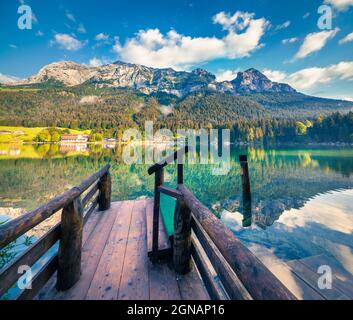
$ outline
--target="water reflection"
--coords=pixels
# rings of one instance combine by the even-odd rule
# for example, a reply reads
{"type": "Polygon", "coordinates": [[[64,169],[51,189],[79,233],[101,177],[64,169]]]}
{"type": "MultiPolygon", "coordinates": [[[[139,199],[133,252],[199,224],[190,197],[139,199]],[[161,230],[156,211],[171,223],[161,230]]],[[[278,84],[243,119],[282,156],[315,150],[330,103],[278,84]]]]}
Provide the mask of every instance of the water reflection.
{"type": "MultiPolygon", "coordinates": [[[[353,150],[346,148],[307,149],[303,148],[241,148],[232,147],[230,169],[226,175],[221,176],[213,175],[213,166],[201,164],[186,165],[184,175],[185,183],[197,197],[230,227],[240,239],[261,256],[272,256],[284,260],[304,257],[310,254],[320,254],[323,247],[332,247],[332,243],[340,243],[329,252],[347,266],[351,261],[349,251],[352,231],[340,229],[336,226],[342,225],[349,229],[353,208],[349,205],[342,207],[340,192],[333,192],[328,203],[327,197],[319,196],[334,191],[353,189],[353,150]],[[247,154],[252,194],[250,206],[243,202],[239,160],[239,154],[247,154]],[[253,248],[262,248],[257,251],[253,248]]],[[[153,178],[147,175],[148,164],[126,164],[121,160],[122,148],[121,144],[108,144],[98,145],[84,144],[66,145],[43,144],[39,145],[0,145],[0,214],[13,218],[9,209],[20,208],[24,212],[34,208],[75,185],[102,167],[108,162],[112,164],[111,172],[113,180],[112,196],[114,201],[119,200],[153,196],[153,178]]],[[[172,231],[172,216],[174,209],[174,202],[170,200],[163,200],[162,211],[170,234],[172,231]]],[[[171,165],[166,168],[165,179],[168,185],[175,186],[176,182],[175,166],[171,165]]],[[[347,192],[346,197],[352,195],[347,192]]]]}
{"type": "Polygon", "coordinates": [[[330,192],[316,196],[305,203],[300,209],[288,207],[278,211],[280,213],[275,222],[271,222],[273,225],[265,230],[257,223],[253,224],[251,228],[244,229],[241,224],[242,216],[240,212],[231,212],[224,210],[221,216],[221,218],[230,229],[260,257],[270,265],[278,261],[277,260],[285,261],[323,254],[335,258],[344,268],[348,272],[353,275],[353,189],[330,192]]]}

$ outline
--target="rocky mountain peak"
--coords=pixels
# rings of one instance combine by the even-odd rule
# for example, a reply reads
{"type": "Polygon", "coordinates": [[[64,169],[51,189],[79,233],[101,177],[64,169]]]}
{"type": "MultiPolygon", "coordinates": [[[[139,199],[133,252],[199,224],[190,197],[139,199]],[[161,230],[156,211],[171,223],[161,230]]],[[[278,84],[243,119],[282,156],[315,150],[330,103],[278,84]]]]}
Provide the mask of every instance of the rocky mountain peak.
{"type": "Polygon", "coordinates": [[[16,83],[18,85],[44,83],[50,81],[68,86],[75,86],[85,83],[103,86],[107,86],[119,88],[129,88],[141,91],[146,94],[159,93],[163,93],[172,94],[181,97],[185,96],[192,92],[198,91],[206,88],[220,92],[227,92],[233,94],[265,92],[295,92],[295,90],[288,85],[273,82],[258,70],[251,68],[243,72],[238,72],[237,76],[233,81],[220,83],[216,82],[216,76],[204,69],[198,68],[191,72],[181,71],[176,71],[170,68],[161,69],[146,67],[146,66],[118,61],[98,67],[91,67],[70,61],[60,61],[46,65],[35,75],[23,81],[16,83]]]}
{"type": "Polygon", "coordinates": [[[239,93],[247,93],[276,92],[297,92],[293,88],[286,84],[277,83],[270,80],[262,73],[258,69],[250,68],[243,72],[238,72],[236,78],[232,82],[235,91],[239,93]]]}

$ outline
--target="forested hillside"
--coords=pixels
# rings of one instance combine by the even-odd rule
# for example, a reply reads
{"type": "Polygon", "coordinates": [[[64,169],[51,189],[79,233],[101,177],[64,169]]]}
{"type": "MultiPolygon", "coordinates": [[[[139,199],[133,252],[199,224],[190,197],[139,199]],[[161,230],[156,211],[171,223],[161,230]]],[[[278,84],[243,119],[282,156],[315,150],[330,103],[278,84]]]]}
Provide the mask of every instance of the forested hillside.
{"type": "MultiPolygon", "coordinates": [[[[308,105],[308,97],[298,93],[285,93],[257,94],[242,96],[206,90],[197,91],[182,98],[163,93],[151,95],[146,95],[138,91],[127,89],[95,87],[91,85],[81,85],[76,87],[36,88],[0,88],[0,125],[32,127],[57,127],[86,130],[91,129],[95,132],[100,132],[107,136],[116,136],[124,129],[134,127],[143,129],[145,121],[150,120],[154,121],[156,128],[171,128],[175,133],[178,128],[230,128],[236,141],[302,141],[309,138],[315,141],[341,141],[350,142],[353,128],[352,123],[342,115],[336,115],[324,121],[322,117],[330,114],[341,107],[329,107],[328,100],[311,97],[313,103],[308,105]],[[343,128],[339,126],[344,121],[343,128]],[[332,121],[336,124],[331,125],[332,121]]],[[[342,103],[343,111],[348,110],[349,103],[342,103]]]]}
{"type": "Polygon", "coordinates": [[[246,95],[247,98],[257,102],[268,110],[277,117],[290,118],[315,118],[319,115],[329,115],[335,112],[347,112],[352,110],[353,104],[352,102],[339,100],[327,99],[304,95],[304,94],[296,92],[288,93],[257,93],[249,95],[246,95]]]}

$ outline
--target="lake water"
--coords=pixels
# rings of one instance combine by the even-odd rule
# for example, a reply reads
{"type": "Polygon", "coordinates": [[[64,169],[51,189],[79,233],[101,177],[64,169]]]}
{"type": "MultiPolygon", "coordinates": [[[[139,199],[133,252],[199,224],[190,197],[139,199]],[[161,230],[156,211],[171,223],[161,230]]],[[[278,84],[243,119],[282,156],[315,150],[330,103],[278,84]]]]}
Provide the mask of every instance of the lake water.
{"type": "MultiPolygon", "coordinates": [[[[269,148],[239,148],[231,146],[231,166],[227,175],[217,176],[213,174],[212,166],[197,164],[185,166],[185,183],[193,193],[225,223],[243,243],[247,246],[267,265],[318,255],[322,255],[330,257],[349,273],[353,275],[353,148],[309,148],[305,147],[269,148]],[[241,193],[240,170],[238,159],[239,154],[248,154],[252,194],[252,210],[250,216],[243,216],[241,193]]],[[[114,148],[103,147],[99,145],[61,147],[57,145],[0,145],[0,215],[2,219],[13,218],[46,202],[52,197],[77,184],[110,161],[112,167],[113,189],[112,196],[114,201],[144,197],[152,197],[154,179],[147,174],[148,165],[125,165],[121,159],[121,145],[114,148]]],[[[174,201],[163,195],[162,200],[163,217],[169,233],[172,232],[174,201]]],[[[166,167],[165,180],[168,185],[175,186],[176,180],[175,165],[166,167]]]]}

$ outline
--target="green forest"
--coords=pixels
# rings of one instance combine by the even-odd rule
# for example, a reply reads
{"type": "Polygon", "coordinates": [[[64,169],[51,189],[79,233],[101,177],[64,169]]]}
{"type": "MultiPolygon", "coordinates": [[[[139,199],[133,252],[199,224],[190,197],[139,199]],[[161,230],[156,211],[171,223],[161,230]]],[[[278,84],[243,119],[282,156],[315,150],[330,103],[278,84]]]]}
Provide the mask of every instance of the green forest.
{"type": "MultiPolygon", "coordinates": [[[[237,96],[209,91],[199,91],[180,99],[175,96],[165,94],[145,95],[137,91],[112,88],[96,88],[87,84],[71,88],[13,88],[0,90],[0,126],[11,126],[61,128],[92,130],[93,141],[100,141],[104,137],[113,137],[119,139],[124,129],[131,128],[144,129],[145,121],[154,121],[155,129],[168,128],[174,132],[178,129],[227,128],[231,130],[233,141],[243,142],[250,141],[269,143],[274,142],[353,142],[353,113],[340,110],[337,105],[330,107],[327,99],[308,97],[298,93],[288,94],[256,94],[249,96],[237,96]]],[[[49,132],[43,132],[41,137],[37,137],[37,141],[59,141],[61,133],[49,128],[49,132]]]]}

